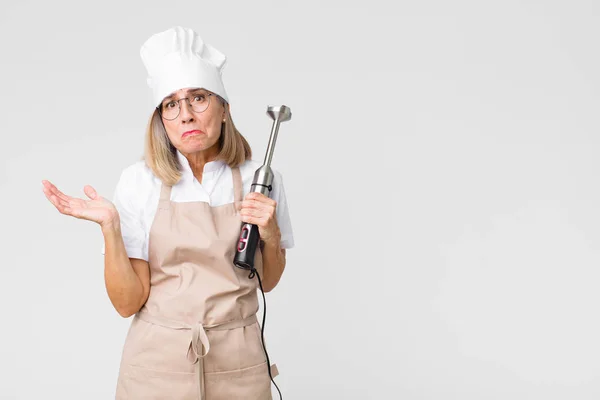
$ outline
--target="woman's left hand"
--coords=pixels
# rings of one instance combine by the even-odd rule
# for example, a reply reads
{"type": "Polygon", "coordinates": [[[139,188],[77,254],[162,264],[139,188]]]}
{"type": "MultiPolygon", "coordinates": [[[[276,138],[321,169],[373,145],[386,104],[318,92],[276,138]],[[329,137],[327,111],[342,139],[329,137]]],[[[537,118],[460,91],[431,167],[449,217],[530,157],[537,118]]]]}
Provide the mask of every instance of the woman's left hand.
{"type": "Polygon", "coordinates": [[[260,193],[252,192],[247,194],[241,204],[240,212],[241,218],[243,222],[257,225],[258,227],[261,240],[266,243],[275,242],[280,240],[280,232],[276,218],[276,202],[272,199],[260,193]]]}

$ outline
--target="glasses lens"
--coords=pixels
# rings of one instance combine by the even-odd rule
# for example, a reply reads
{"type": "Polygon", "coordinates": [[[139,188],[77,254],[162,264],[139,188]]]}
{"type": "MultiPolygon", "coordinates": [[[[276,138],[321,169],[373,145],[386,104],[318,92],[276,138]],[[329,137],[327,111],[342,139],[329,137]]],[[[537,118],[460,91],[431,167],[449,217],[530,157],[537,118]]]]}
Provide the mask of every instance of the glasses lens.
{"type": "Polygon", "coordinates": [[[166,103],[162,104],[161,109],[161,114],[164,118],[169,120],[174,119],[178,116],[179,112],[179,103],[174,101],[173,101],[166,103]]]}
{"type": "Polygon", "coordinates": [[[198,93],[193,95],[190,99],[190,103],[192,107],[193,110],[198,113],[204,112],[208,107],[210,103],[210,97],[208,94],[204,93],[198,93]]]}

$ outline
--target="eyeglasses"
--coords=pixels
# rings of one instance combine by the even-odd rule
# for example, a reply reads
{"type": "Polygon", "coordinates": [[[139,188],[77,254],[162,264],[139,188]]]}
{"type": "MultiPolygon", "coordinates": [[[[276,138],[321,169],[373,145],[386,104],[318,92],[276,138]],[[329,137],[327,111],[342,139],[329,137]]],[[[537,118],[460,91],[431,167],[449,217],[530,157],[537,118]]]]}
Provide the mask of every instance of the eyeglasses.
{"type": "Polygon", "coordinates": [[[215,93],[199,92],[195,92],[191,96],[182,98],[177,100],[172,100],[166,101],[157,107],[160,115],[167,120],[174,120],[179,116],[181,107],[179,102],[182,100],[187,100],[194,112],[199,113],[206,111],[210,104],[210,99],[215,93]]]}

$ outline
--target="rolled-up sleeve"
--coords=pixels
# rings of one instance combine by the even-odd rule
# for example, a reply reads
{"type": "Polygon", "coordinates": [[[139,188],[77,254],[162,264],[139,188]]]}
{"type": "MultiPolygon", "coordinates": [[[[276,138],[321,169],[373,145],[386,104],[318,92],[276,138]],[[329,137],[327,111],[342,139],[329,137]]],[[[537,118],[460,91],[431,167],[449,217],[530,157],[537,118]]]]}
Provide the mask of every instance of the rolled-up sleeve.
{"type": "Polygon", "coordinates": [[[277,222],[281,233],[281,248],[290,249],[294,247],[294,238],[289,207],[286,196],[282,175],[278,172],[274,170],[275,178],[273,184],[273,192],[271,198],[277,202],[276,211],[277,222]]]}
{"type": "Polygon", "coordinates": [[[146,235],[143,222],[142,209],[139,197],[140,192],[136,172],[133,168],[127,168],[122,172],[114,192],[113,198],[113,202],[119,214],[122,235],[126,251],[129,258],[136,258],[148,260],[146,245],[146,235]]]}

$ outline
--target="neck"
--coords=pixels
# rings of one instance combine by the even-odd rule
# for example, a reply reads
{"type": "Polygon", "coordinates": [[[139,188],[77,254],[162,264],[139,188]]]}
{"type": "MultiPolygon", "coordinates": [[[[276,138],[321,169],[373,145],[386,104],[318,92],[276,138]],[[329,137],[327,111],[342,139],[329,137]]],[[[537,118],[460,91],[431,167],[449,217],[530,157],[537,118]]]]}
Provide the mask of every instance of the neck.
{"type": "Polygon", "coordinates": [[[205,164],[212,161],[216,160],[217,151],[213,148],[193,153],[181,153],[188,161],[193,174],[200,183],[202,182],[202,177],[204,169],[205,164]]]}

